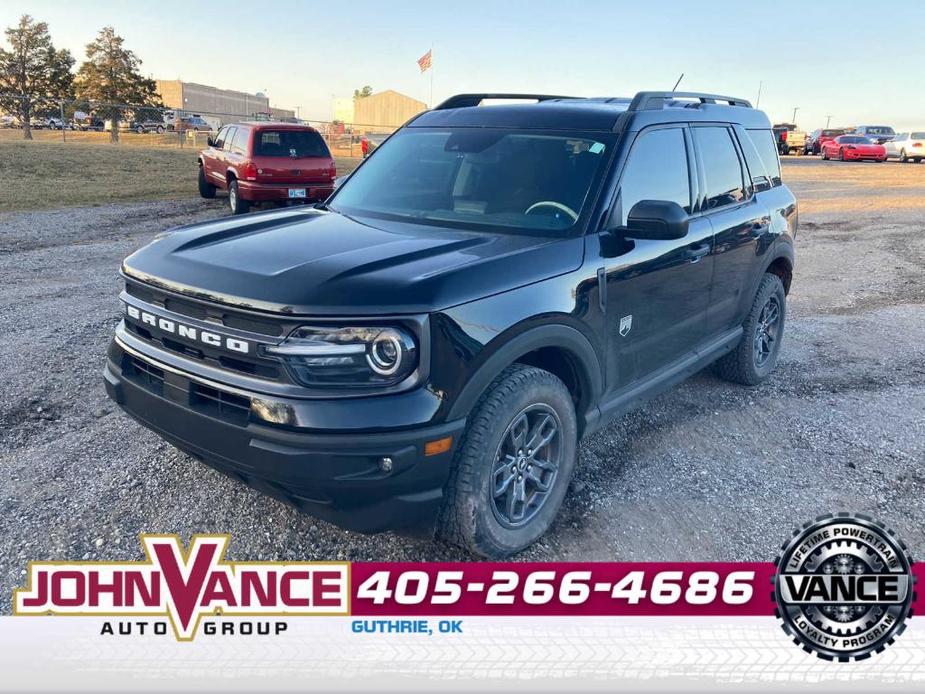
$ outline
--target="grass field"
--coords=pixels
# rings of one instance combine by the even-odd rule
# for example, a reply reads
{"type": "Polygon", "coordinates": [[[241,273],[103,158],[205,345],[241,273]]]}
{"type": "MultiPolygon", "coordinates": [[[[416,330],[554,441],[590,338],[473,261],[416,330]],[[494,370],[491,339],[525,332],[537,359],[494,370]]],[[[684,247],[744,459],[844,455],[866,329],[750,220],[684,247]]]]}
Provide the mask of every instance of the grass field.
{"type": "MultiPolygon", "coordinates": [[[[0,211],[44,209],[116,202],[185,198],[197,195],[196,174],[196,150],[192,148],[149,147],[123,143],[118,145],[63,142],[45,139],[30,142],[0,138],[0,211]]],[[[341,175],[353,170],[359,159],[336,158],[337,171],[341,175]]]]}

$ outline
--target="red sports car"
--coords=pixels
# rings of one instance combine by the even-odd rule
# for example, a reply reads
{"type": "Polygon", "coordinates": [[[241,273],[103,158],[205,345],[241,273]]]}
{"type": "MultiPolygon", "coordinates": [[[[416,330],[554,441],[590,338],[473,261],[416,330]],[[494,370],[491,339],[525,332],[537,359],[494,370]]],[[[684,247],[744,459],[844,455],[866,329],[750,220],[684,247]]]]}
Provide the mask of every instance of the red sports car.
{"type": "Polygon", "coordinates": [[[826,160],[836,158],[842,161],[869,160],[883,162],[886,158],[886,150],[884,146],[876,143],[866,137],[858,135],[842,135],[831,140],[824,142],[822,146],[822,158],[826,160]]]}

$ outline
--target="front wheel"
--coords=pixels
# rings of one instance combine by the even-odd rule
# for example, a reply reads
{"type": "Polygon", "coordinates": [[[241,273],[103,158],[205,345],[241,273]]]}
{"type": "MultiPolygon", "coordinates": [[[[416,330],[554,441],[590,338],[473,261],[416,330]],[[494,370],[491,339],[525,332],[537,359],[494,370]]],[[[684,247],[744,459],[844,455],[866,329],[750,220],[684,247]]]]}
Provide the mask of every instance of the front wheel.
{"type": "Polygon", "coordinates": [[[438,535],[445,540],[486,558],[504,558],[526,548],[546,532],[560,509],[575,465],[577,446],[577,423],[572,397],[562,381],[550,372],[515,363],[503,371],[492,383],[475,407],[457,452],[445,491],[444,504],[438,522],[438,535]]]}
{"type": "Polygon", "coordinates": [[[907,163],[908,161],[908,157],[906,152],[903,148],[900,153],[899,159],[901,163],[907,163]]]}
{"type": "Polygon", "coordinates": [[[838,157],[840,161],[844,162],[845,160],[845,155],[844,150],[843,148],[839,150],[839,154],[838,157]]]}
{"type": "Polygon", "coordinates": [[[824,148],[823,147],[821,154],[822,155],[822,159],[826,161],[829,160],[828,154],[826,149],[824,148]]]}
{"type": "Polygon", "coordinates": [[[784,331],[786,312],[786,296],[783,284],[777,275],[766,273],[761,281],[750,311],[743,325],[743,336],[737,348],[717,361],[715,367],[716,374],[726,380],[745,385],[756,385],[766,379],[776,367],[784,331]]]}

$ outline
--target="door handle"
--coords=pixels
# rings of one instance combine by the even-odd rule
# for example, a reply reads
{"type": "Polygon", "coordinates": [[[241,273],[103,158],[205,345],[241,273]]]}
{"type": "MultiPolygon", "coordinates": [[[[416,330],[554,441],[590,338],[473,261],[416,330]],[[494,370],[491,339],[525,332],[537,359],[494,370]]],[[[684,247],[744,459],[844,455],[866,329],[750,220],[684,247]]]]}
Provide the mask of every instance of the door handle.
{"type": "Polygon", "coordinates": [[[759,222],[755,222],[750,226],[749,231],[750,235],[757,238],[761,236],[766,233],[769,229],[769,225],[764,223],[759,222]]]}
{"type": "Polygon", "coordinates": [[[710,245],[705,243],[692,246],[686,249],[684,253],[685,258],[691,263],[696,263],[710,252],[710,245]]]}

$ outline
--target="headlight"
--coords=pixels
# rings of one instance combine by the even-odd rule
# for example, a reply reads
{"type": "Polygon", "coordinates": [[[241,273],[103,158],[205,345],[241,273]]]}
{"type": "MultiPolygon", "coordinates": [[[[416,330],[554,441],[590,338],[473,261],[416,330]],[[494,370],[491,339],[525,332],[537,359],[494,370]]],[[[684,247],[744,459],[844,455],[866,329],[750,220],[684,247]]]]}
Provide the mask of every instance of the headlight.
{"type": "Polygon", "coordinates": [[[344,387],[385,387],[397,385],[413,373],[418,364],[418,349],[414,337],[403,329],[396,327],[346,327],[338,328],[305,326],[294,330],[281,344],[262,348],[266,354],[283,358],[297,382],[309,387],[339,386],[344,387]]]}

